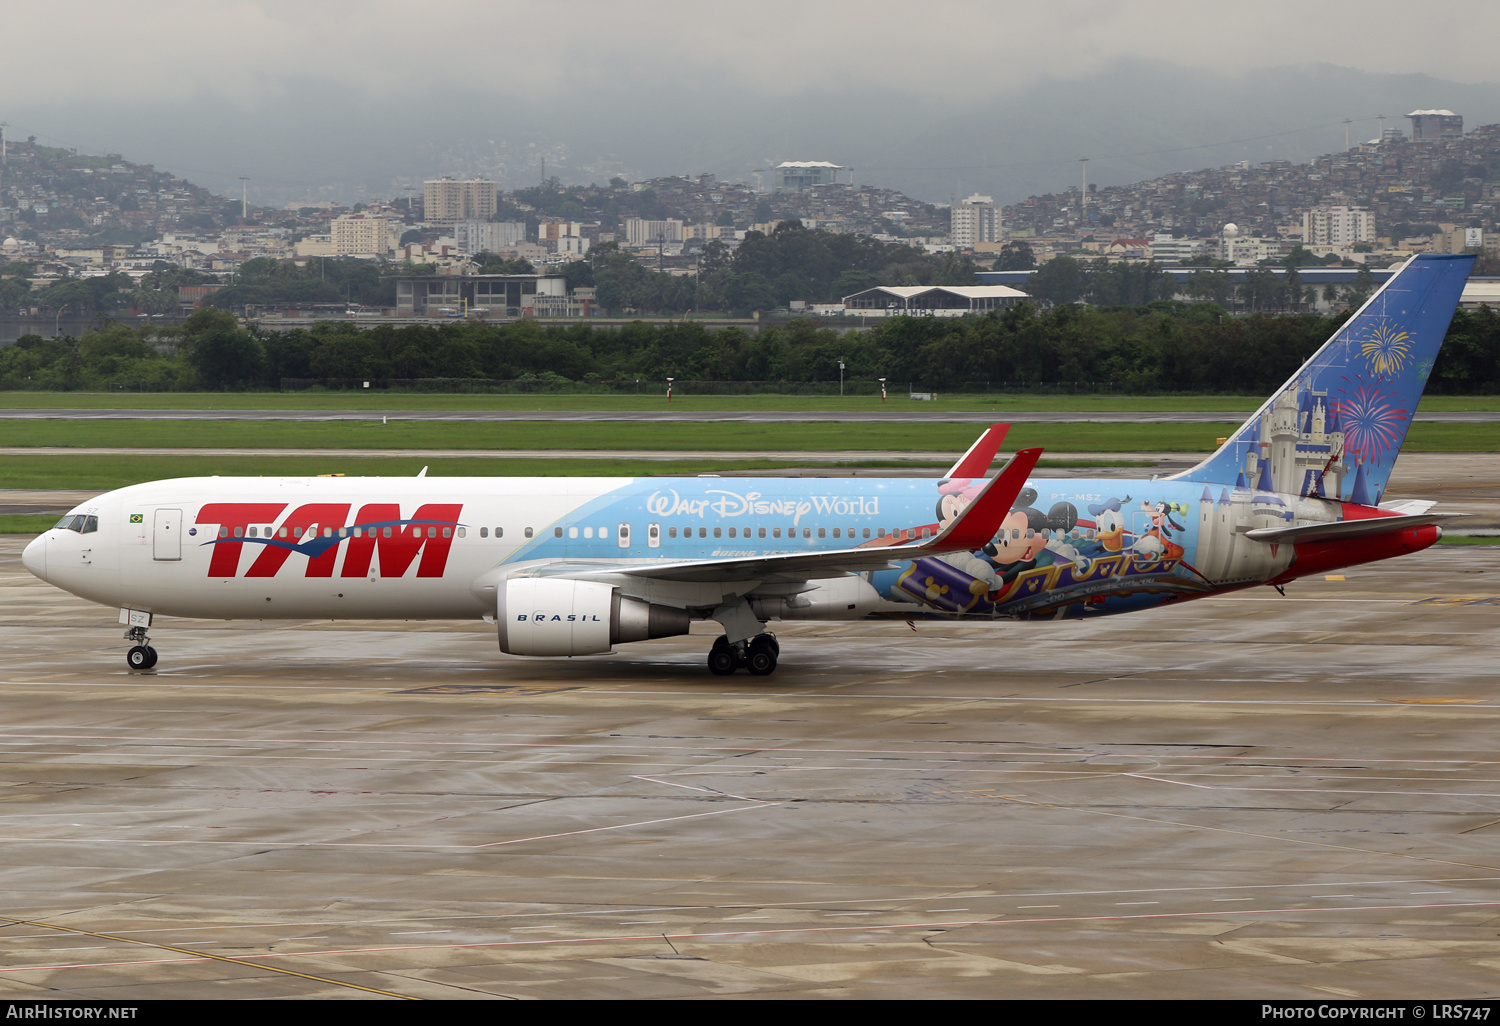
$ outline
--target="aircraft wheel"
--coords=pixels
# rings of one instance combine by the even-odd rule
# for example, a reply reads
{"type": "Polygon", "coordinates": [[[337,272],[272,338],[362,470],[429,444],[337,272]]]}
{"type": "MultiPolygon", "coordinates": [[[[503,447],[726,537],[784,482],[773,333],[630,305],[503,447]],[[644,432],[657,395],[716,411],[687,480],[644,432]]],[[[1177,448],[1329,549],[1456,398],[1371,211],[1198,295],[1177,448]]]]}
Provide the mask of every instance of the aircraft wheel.
{"type": "Polygon", "coordinates": [[[769,639],[764,635],[752,640],[746,655],[746,666],[751,675],[764,676],[773,673],[778,663],[779,651],[774,639],[769,639]]]}
{"type": "Polygon", "coordinates": [[[158,652],[151,646],[146,646],[146,650],[148,654],[148,660],[144,668],[149,669],[154,668],[158,660],[158,652]]]}
{"type": "Polygon", "coordinates": [[[735,651],[726,643],[721,646],[717,644],[711,649],[707,659],[708,667],[713,674],[724,676],[731,675],[735,672],[738,662],[735,651]]]}
{"type": "Polygon", "coordinates": [[[154,664],[153,651],[146,646],[137,645],[130,648],[127,653],[127,664],[131,670],[143,670],[148,669],[154,664]]]}

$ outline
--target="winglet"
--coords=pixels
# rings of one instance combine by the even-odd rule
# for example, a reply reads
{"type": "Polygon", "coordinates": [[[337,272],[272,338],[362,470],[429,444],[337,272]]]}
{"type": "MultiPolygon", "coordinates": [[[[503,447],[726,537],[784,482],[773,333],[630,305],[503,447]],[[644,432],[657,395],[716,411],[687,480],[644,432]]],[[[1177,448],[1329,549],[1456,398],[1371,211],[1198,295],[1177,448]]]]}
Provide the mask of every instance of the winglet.
{"type": "Polygon", "coordinates": [[[944,476],[948,479],[977,479],[985,476],[1011,425],[1007,423],[990,425],[944,476]]]}
{"type": "Polygon", "coordinates": [[[930,552],[976,551],[993,540],[1043,452],[1042,448],[1029,448],[1018,451],[952,522],[936,535],[915,547],[930,552]]]}

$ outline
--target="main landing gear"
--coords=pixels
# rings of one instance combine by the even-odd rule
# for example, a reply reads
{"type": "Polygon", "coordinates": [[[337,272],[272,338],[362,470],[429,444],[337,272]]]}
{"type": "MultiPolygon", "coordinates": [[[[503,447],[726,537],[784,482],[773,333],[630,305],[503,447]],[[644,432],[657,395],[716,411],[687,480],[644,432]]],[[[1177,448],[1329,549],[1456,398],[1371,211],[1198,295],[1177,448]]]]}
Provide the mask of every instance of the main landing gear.
{"type": "Polygon", "coordinates": [[[745,642],[731,645],[726,635],[722,635],[714,642],[707,660],[709,670],[716,675],[731,675],[742,666],[752,675],[765,676],[775,671],[779,657],[779,644],[775,636],[769,633],[763,633],[745,642]]]}
{"type": "Polygon", "coordinates": [[[132,670],[149,670],[157,664],[158,652],[150,646],[145,627],[136,626],[127,630],[124,635],[125,639],[134,642],[133,646],[128,650],[126,658],[128,667],[132,670]]]}

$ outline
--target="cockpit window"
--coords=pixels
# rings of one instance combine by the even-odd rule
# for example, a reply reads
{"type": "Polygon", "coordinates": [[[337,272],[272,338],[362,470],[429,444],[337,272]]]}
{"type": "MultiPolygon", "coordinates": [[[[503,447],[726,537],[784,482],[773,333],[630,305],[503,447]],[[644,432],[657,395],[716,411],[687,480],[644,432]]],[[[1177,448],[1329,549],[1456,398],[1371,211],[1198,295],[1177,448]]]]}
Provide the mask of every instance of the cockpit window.
{"type": "Polygon", "coordinates": [[[98,516],[92,516],[68,514],[64,516],[54,525],[55,529],[71,530],[83,534],[96,532],[98,528],[98,516]]]}

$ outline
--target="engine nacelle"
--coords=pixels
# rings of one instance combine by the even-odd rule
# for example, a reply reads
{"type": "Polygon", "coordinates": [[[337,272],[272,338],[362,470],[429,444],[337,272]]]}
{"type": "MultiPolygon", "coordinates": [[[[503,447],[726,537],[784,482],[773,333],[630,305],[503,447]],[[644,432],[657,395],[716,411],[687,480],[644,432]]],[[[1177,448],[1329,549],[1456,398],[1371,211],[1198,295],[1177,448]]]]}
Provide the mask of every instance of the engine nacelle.
{"type": "Polygon", "coordinates": [[[507,579],[497,591],[497,622],[500,651],[510,654],[537,656],[571,656],[608,652],[614,644],[687,634],[691,620],[685,611],[619,595],[616,589],[608,584],[559,578],[521,578],[507,579]]]}
{"type": "Polygon", "coordinates": [[[759,619],[860,619],[876,608],[881,600],[879,592],[861,576],[850,575],[841,577],[818,580],[788,589],[786,594],[776,594],[773,587],[760,590],[748,597],[752,610],[759,619]]]}

